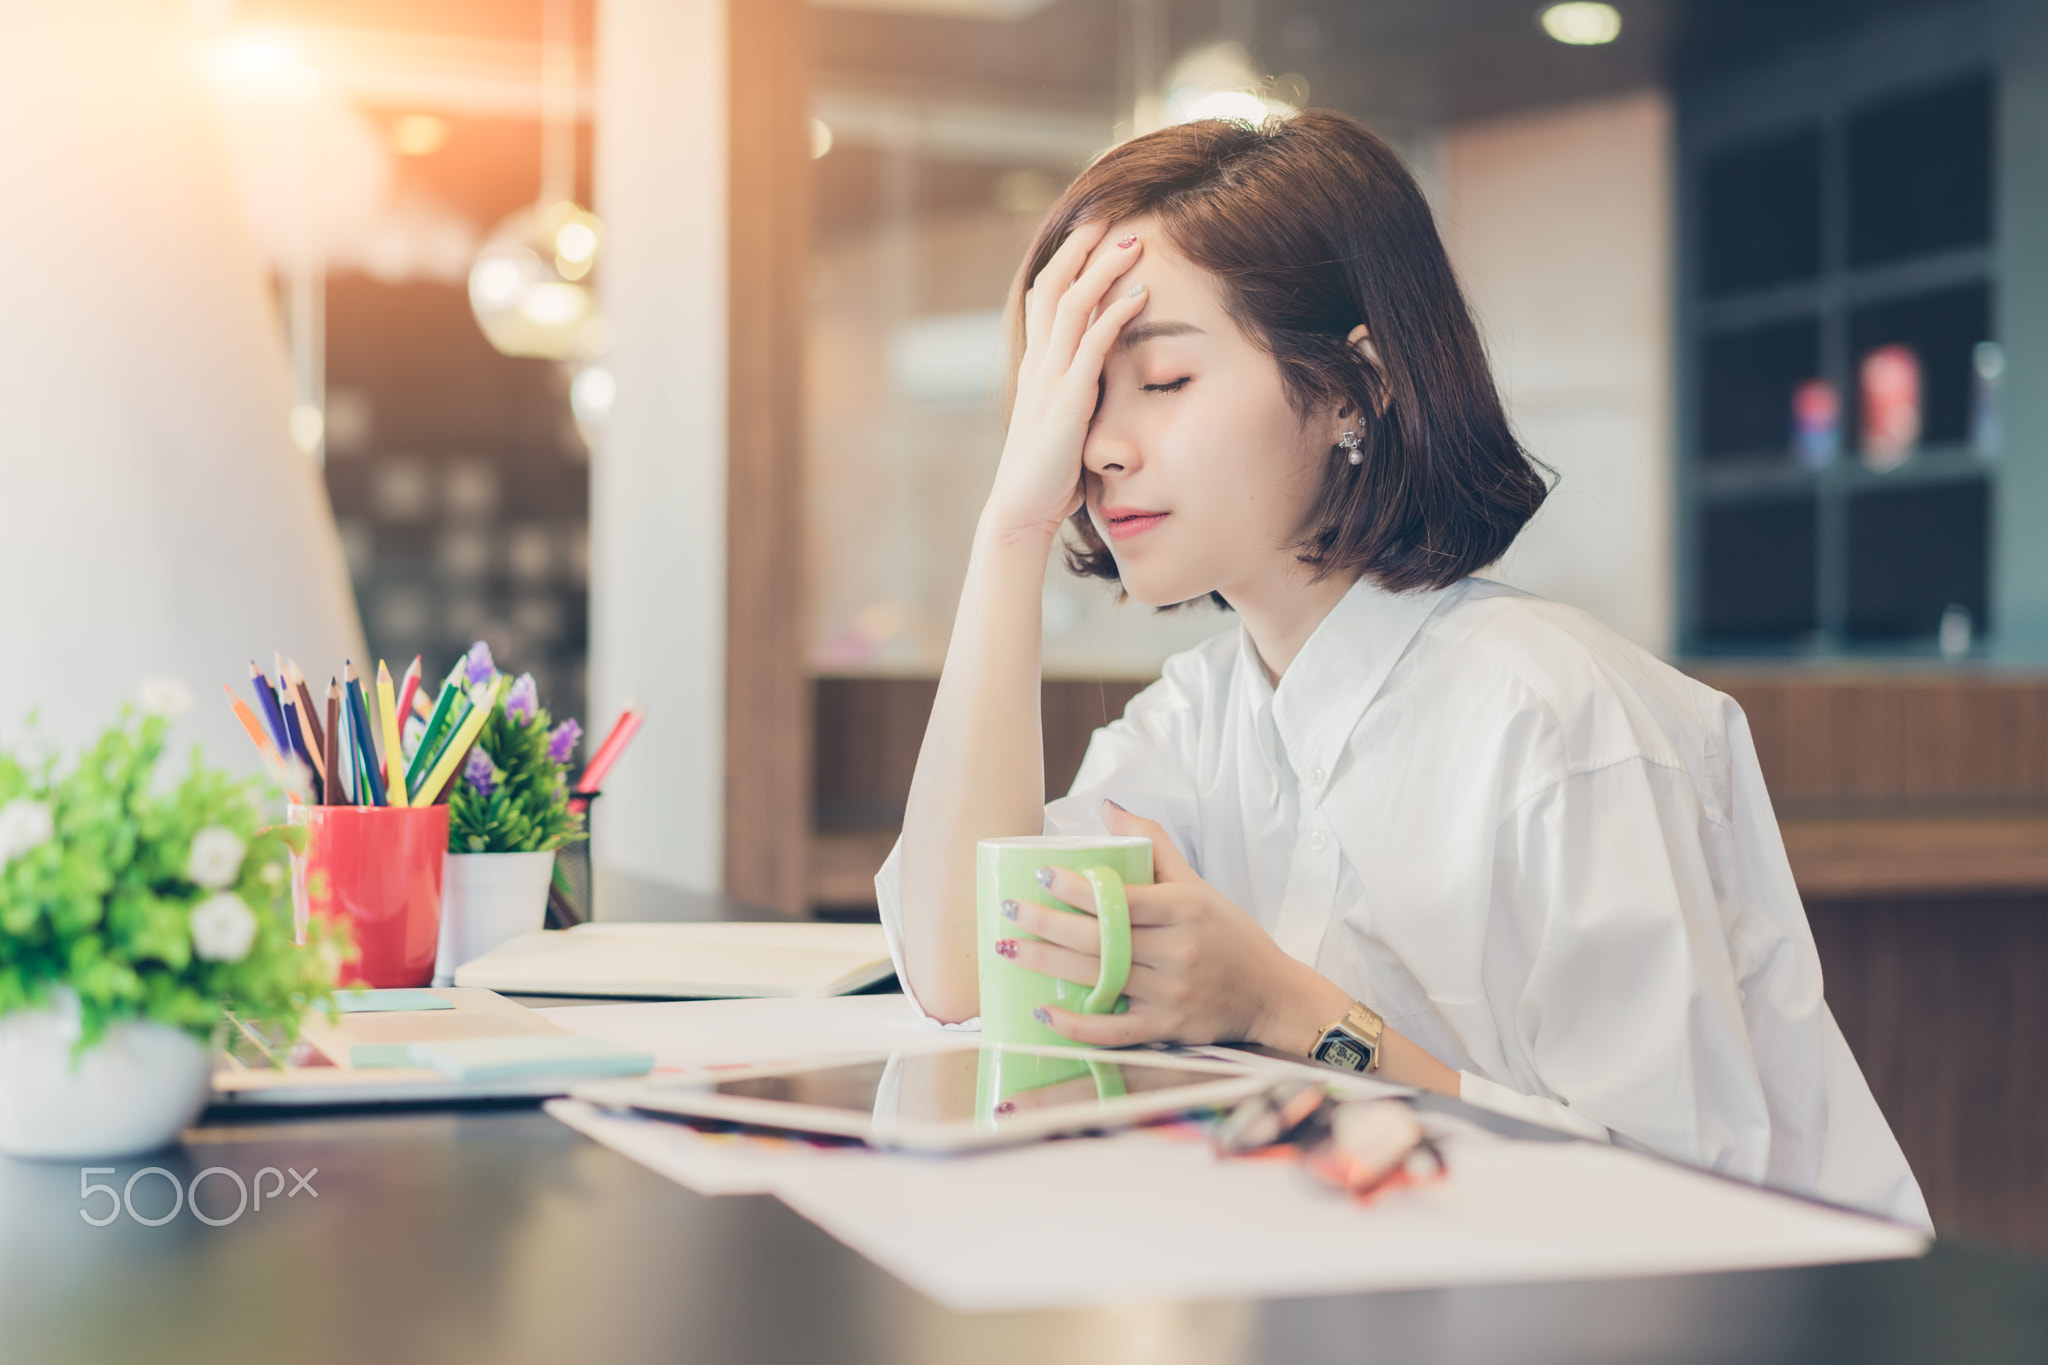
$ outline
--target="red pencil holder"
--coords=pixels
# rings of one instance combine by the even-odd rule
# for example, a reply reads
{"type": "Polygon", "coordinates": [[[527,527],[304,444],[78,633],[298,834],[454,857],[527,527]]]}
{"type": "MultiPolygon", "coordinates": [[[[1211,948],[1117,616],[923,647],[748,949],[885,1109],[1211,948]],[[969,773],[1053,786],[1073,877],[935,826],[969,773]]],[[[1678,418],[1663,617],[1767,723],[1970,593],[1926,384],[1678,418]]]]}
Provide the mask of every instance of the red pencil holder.
{"type": "Polygon", "coordinates": [[[380,988],[428,986],[432,979],[439,929],[444,859],[448,841],[449,809],[445,804],[413,808],[332,806],[301,807],[309,833],[305,865],[306,905],[310,913],[347,923],[352,941],[351,955],[344,961],[339,982],[380,988]]]}

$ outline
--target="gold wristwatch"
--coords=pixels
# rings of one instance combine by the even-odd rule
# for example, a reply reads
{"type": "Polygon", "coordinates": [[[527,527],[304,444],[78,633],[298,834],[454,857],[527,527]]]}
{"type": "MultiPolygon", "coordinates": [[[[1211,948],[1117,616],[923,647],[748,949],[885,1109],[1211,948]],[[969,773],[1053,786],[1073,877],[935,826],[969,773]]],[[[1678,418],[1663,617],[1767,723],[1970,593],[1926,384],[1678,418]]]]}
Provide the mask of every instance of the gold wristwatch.
{"type": "Polygon", "coordinates": [[[1339,1019],[1322,1030],[1308,1053],[1311,1058],[1336,1067],[1358,1072],[1371,1072],[1379,1067],[1384,1021],[1376,1012],[1363,1004],[1354,1001],[1349,1010],[1339,1019]]]}

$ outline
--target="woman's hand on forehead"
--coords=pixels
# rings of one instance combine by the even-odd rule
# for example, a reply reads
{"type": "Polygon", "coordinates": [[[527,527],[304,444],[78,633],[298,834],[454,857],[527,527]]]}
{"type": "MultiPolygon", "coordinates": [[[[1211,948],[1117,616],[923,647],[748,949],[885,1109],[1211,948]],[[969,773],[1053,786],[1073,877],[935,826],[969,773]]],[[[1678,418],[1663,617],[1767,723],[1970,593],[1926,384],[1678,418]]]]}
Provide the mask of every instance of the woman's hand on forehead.
{"type": "Polygon", "coordinates": [[[1145,244],[1135,232],[1124,231],[1112,238],[1107,222],[1079,225],[1039,272],[1023,299],[1026,342],[1008,436],[983,521],[997,536],[1033,535],[1056,536],[1062,523],[1082,504],[1082,447],[1096,408],[1104,365],[1123,326],[1144,310],[1144,285],[1118,287],[1142,256],[1145,244]]]}

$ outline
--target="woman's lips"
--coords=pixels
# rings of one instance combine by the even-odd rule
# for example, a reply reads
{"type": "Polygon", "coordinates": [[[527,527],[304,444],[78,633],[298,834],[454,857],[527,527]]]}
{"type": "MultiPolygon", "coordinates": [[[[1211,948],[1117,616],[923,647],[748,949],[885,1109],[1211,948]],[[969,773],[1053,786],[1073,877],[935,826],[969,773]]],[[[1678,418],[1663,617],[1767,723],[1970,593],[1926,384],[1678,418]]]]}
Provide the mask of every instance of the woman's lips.
{"type": "Polygon", "coordinates": [[[1121,541],[1140,535],[1158,525],[1167,517],[1168,513],[1147,511],[1143,509],[1119,507],[1108,507],[1100,511],[1110,538],[1121,541]]]}

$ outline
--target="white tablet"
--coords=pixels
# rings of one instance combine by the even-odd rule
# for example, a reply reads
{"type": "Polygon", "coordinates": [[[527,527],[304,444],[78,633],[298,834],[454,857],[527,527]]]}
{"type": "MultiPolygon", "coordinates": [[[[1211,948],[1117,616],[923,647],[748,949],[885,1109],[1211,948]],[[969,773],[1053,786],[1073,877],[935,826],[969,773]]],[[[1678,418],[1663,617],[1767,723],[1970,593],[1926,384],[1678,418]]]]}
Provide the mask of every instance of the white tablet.
{"type": "Polygon", "coordinates": [[[721,1070],[716,1074],[585,1083],[572,1088],[572,1095],[607,1107],[857,1138],[876,1146],[926,1151],[951,1151],[1023,1142],[1057,1134],[1123,1126],[1179,1112],[1231,1105],[1271,1082],[1271,1076],[1221,1062],[1148,1052],[983,1046],[936,1052],[895,1053],[814,1063],[721,1070]]]}

